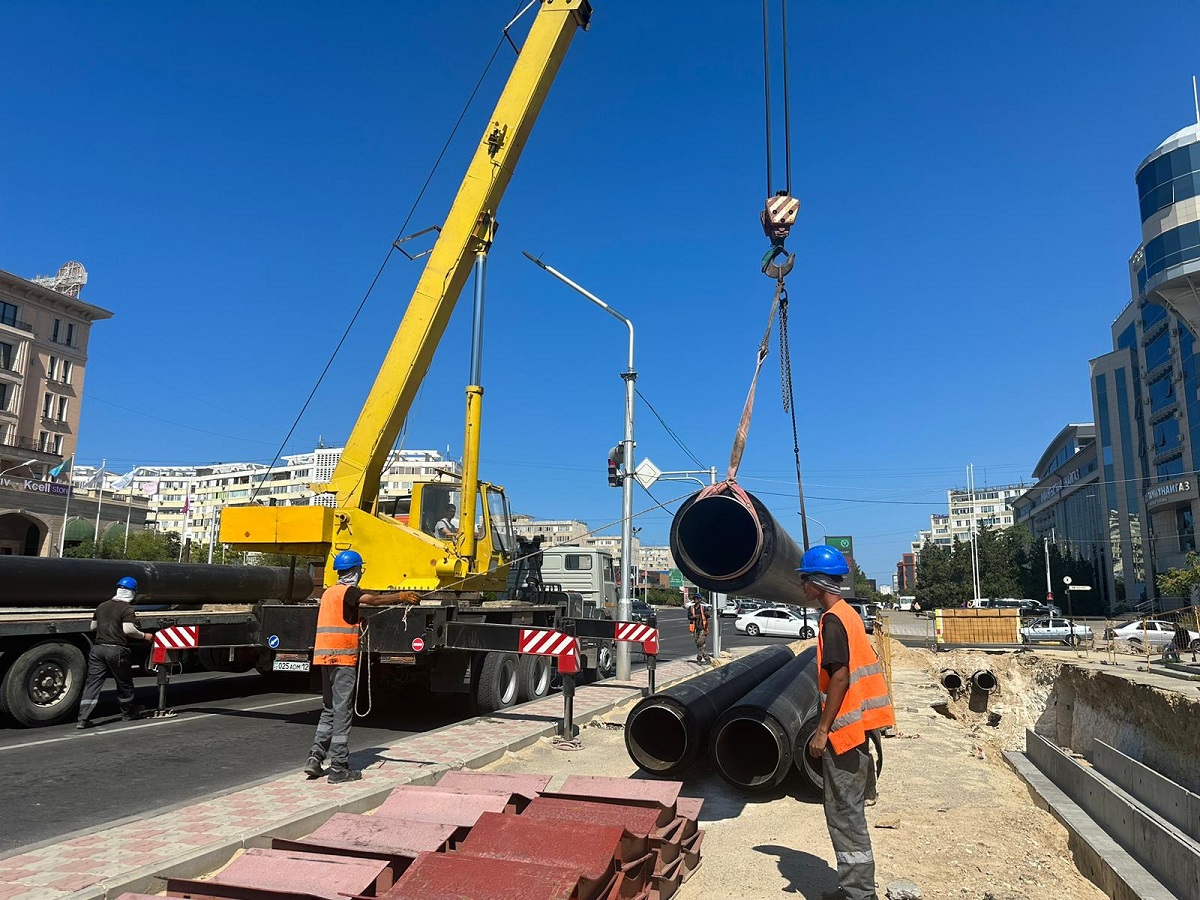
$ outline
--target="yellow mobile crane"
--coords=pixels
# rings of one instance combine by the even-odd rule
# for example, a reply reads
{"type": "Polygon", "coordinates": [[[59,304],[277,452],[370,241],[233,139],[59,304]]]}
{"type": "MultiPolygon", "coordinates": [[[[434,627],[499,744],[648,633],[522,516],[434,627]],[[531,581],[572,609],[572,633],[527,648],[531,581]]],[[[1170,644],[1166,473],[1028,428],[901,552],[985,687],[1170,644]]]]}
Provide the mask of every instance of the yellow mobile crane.
{"type": "Polygon", "coordinates": [[[504,589],[513,552],[509,512],[502,488],[479,481],[479,448],[482,393],[480,370],[482,295],[486,258],[496,230],[496,211],[552,83],[576,31],[589,25],[591,10],[589,0],[540,0],[540,7],[439,234],[402,321],[329,482],[311,485],[314,491],[336,497],[333,506],[227,508],[221,518],[220,541],[241,549],[327,558],[327,573],[334,554],[352,547],[368,560],[362,584],[367,589],[474,592],[504,589]],[[476,314],[467,397],[460,507],[461,526],[453,538],[439,537],[437,526],[459,485],[444,483],[414,483],[407,523],[380,507],[379,484],[381,475],[473,265],[476,270],[476,314]]]}

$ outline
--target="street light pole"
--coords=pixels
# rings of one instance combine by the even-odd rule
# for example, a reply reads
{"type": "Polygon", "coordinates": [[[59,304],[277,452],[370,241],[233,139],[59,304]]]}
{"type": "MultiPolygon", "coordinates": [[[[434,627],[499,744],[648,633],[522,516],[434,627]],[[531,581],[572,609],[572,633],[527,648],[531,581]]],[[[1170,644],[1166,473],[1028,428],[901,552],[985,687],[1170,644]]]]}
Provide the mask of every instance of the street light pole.
{"type": "MultiPolygon", "coordinates": [[[[621,553],[622,558],[620,593],[617,616],[619,621],[631,621],[631,583],[633,496],[634,466],[634,403],[637,373],[634,364],[635,333],[633,323],[602,300],[569,278],[526,251],[524,255],[531,261],[625,325],[628,330],[628,359],[626,371],[620,374],[625,386],[623,451],[621,553]]],[[[631,657],[628,642],[619,642],[616,646],[616,675],[618,680],[627,681],[631,675],[631,657]]]]}

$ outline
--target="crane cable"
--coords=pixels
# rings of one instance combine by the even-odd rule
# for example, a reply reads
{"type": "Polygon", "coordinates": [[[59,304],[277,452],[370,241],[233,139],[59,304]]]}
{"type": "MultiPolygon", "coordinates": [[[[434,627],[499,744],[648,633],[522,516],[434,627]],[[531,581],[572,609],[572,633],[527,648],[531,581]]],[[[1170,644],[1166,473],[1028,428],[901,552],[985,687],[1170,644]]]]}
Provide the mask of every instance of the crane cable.
{"type": "Polygon", "coordinates": [[[779,319],[779,339],[781,392],[784,411],[790,415],[803,544],[805,550],[810,548],[803,488],[788,329],[788,297],[785,280],[794,265],[795,255],[787,253],[784,244],[799,209],[799,201],[791,195],[792,184],[789,75],[787,29],[787,0],[781,0],[781,27],[784,113],[784,189],[775,191],[771,89],[770,44],[770,0],[763,0],[763,52],[767,201],[761,216],[762,226],[772,245],[762,261],[761,270],[776,281],[776,286],[765,332],[758,349],[755,369],[736,432],[725,482],[703,489],[697,499],[728,492],[757,520],[757,513],[747,494],[735,481],[744,452],[755,399],[757,381],[769,350],[770,336],[777,315],[779,319]]]}

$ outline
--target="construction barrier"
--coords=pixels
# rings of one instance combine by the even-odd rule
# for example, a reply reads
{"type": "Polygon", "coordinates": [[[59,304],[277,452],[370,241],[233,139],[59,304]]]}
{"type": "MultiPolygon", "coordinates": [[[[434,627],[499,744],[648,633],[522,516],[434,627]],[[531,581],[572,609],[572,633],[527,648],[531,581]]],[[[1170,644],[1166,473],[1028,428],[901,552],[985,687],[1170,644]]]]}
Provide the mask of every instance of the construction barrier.
{"type": "Polygon", "coordinates": [[[878,613],[875,620],[874,635],[877,655],[883,667],[890,697],[893,683],[892,674],[891,633],[891,622],[888,616],[878,613]]]}
{"type": "Polygon", "coordinates": [[[934,610],[935,640],[937,645],[1016,645],[1022,643],[1020,614],[1018,609],[939,609],[934,610]]]}
{"type": "Polygon", "coordinates": [[[1200,606],[1192,606],[1126,621],[1108,620],[1103,636],[1109,660],[1114,662],[1122,655],[1141,656],[1147,668],[1158,666],[1181,669],[1189,674],[1200,674],[1200,606]]]}

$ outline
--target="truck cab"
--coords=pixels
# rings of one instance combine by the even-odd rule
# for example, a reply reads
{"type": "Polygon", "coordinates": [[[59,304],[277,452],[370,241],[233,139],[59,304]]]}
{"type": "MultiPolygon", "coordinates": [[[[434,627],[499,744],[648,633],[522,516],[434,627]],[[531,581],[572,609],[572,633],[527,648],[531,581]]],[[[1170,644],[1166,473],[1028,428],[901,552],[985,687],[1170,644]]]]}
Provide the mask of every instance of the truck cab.
{"type": "Polygon", "coordinates": [[[585,603],[594,603],[597,609],[607,611],[611,617],[615,617],[618,597],[618,587],[616,581],[616,570],[612,556],[605,550],[567,545],[546,548],[542,550],[541,574],[543,583],[561,586],[561,590],[582,593],[585,603]]]}

